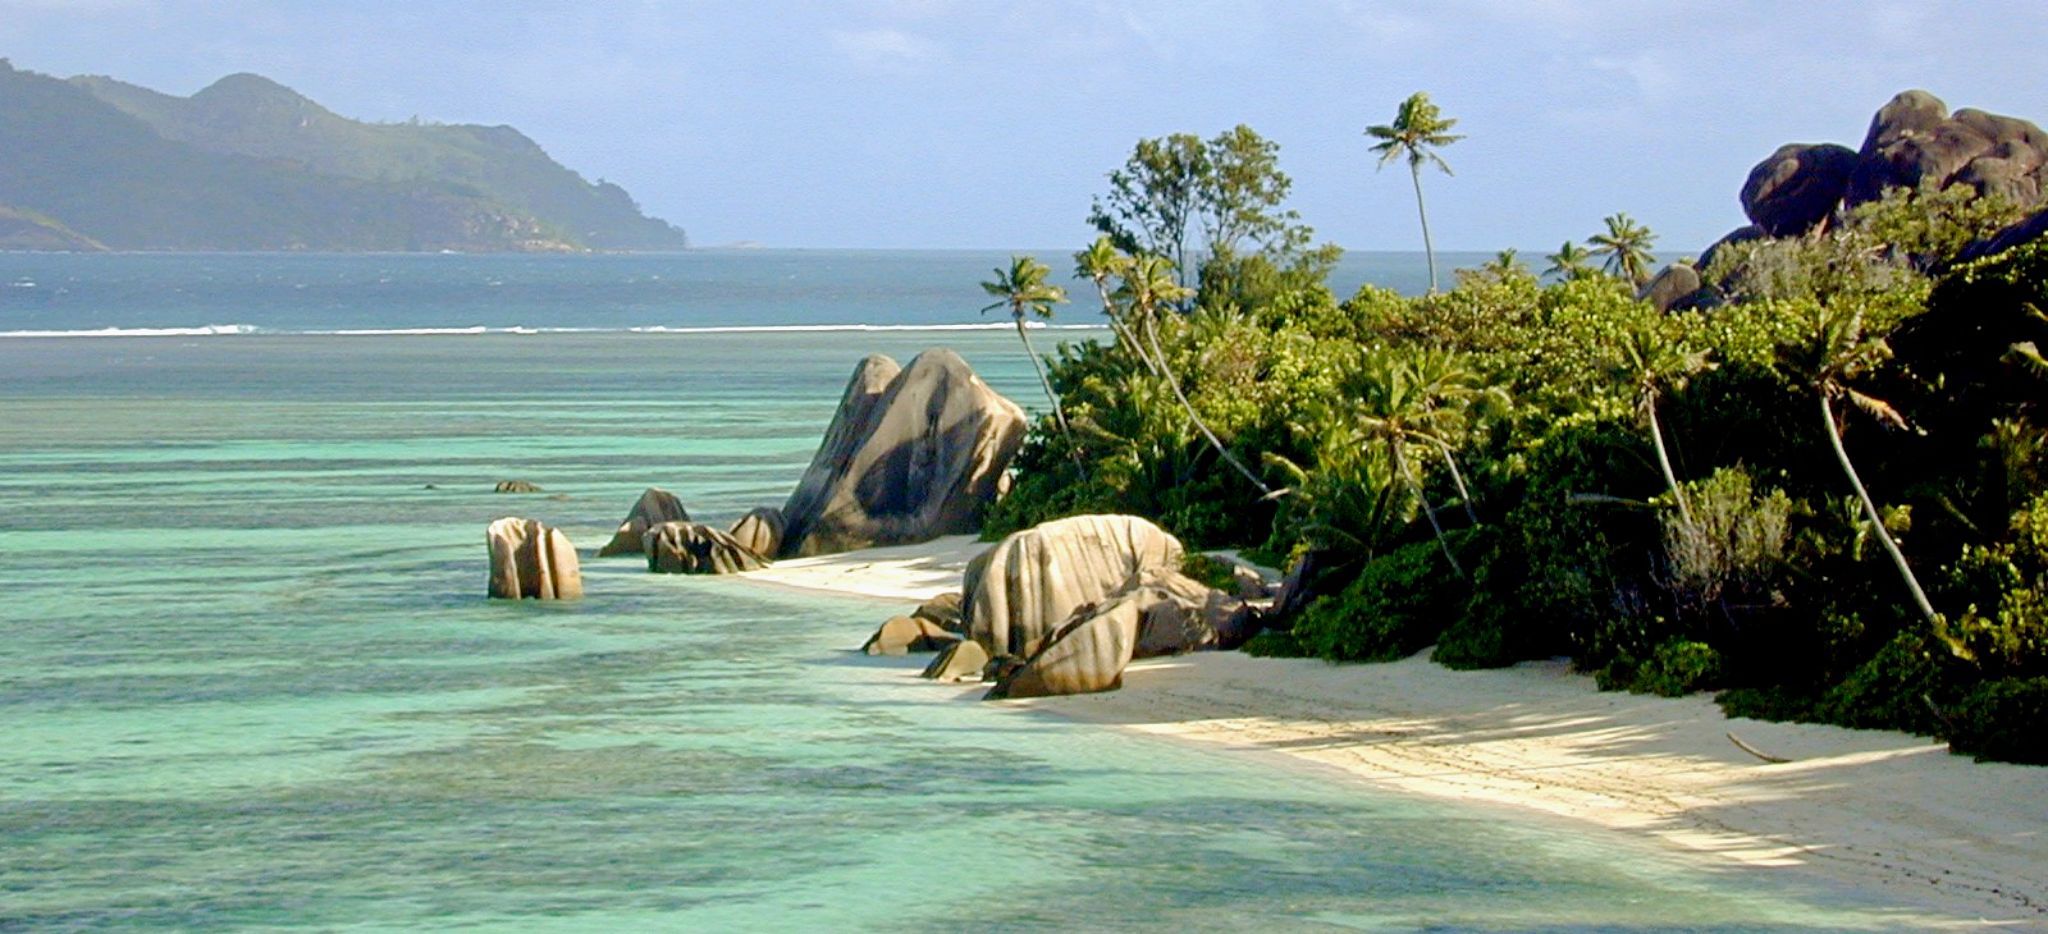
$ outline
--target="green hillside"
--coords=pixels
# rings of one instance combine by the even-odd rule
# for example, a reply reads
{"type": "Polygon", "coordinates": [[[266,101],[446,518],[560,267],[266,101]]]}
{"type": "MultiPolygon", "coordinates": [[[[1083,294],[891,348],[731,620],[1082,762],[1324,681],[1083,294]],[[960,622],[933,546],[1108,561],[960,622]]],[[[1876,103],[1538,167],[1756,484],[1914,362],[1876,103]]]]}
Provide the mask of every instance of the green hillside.
{"type": "Polygon", "coordinates": [[[20,222],[21,238],[0,238],[0,247],[49,248],[52,229],[65,233],[71,249],[95,243],[118,250],[474,250],[679,249],[686,244],[681,230],[643,215],[618,186],[587,183],[511,127],[381,125],[348,120],[275,83],[253,75],[233,75],[186,99],[103,78],[55,79],[0,64],[0,176],[0,206],[36,223],[20,222]]]}

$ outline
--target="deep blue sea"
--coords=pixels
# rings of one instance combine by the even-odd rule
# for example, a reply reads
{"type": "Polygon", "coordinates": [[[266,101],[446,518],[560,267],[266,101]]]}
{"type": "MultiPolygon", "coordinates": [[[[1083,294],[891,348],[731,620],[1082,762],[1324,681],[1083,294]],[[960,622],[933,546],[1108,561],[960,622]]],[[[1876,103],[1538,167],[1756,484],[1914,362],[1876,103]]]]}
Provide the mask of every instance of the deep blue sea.
{"type": "MultiPolygon", "coordinates": [[[[1879,926],[1887,916],[1829,893],[1730,874],[1579,827],[1423,802],[1254,753],[1193,746],[966,699],[911,678],[914,662],[869,659],[852,651],[895,604],[779,592],[742,581],[650,575],[633,559],[585,560],[587,600],[549,605],[485,601],[482,530],[493,517],[524,513],[559,525],[589,554],[649,484],[678,491],[695,516],[717,522],[782,498],[802,470],[858,357],[952,345],[1000,390],[1030,407],[1037,389],[1011,332],[979,329],[979,288],[1000,254],[734,251],[655,256],[0,255],[0,715],[0,929],[643,930],[1819,930],[1879,926]],[[509,498],[491,487],[511,477],[541,484],[545,494],[509,498]]],[[[1422,280],[1418,255],[1364,255],[1346,263],[1341,292],[1368,278],[1411,290],[1422,280]]]]}
{"type": "MultiPolygon", "coordinates": [[[[639,330],[869,325],[890,326],[1001,326],[1002,322],[978,311],[989,301],[978,285],[1012,254],[987,251],[711,250],[671,254],[606,255],[312,254],[0,254],[0,336],[87,330],[294,333],[507,329],[639,330]]],[[[1414,294],[1426,288],[1427,274],[1419,253],[1354,253],[1344,257],[1331,281],[1340,298],[1367,282],[1414,294]]],[[[1055,325],[1100,325],[1091,283],[1065,279],[1073,261],[1062,251],[1035,251],[1070,288],[1076,303],[1060,307],[1055,325]]],[[[1440,253],[1446,283],[1452,267],[1478,265],[1491,254],[1440,253]]]]}

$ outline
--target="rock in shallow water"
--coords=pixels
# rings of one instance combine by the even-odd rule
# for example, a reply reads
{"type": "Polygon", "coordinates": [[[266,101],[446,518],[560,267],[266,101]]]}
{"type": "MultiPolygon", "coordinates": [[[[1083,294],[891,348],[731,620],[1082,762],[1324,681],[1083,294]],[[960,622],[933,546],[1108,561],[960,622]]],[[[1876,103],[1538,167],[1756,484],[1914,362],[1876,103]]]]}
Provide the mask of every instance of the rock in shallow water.
{"type": "Polygon", "coordinates": [[[781,510],[771,507],[757,507],[736,521],[729,531],[729,535],[741,546],[761,556],[772,557],[780,553],[785,528],[785,524],[781,510]]]}
{"type": "Polygon", "coordinates": [[[689,522],[690,518],[682,503],[675,494],[660,488],[647,488],[640,497],[611,540],[596,553],[600,557],[644,553],[644,536],[649,529],[667,522],[689,522]]]}
{"type": "Polygon", "coordinates": [[[938,651],[961,640],[958,635],[950,632],[927,620],[905,616],[897,616],[885,621],[862,647],[862,651],[869,655],[902,655],[910,653],[938,651]]]}
{"type": "Polygon", "coordinates": [[[768,564],[764,558],[742,547],[723,531],[700,523],[686,522],[665,522],[650,529],[644,534],[643,547],[650,571],[660,573],[701,574],[727,574],[760,569],[768,564]]]}
{"type": "Polygon", "coordinates": [[[1022,409],[988,387],[956,353],[942,348],[925,351],[900,370],[887,356],[869,356],[858,365],[815,457],[782,509],[785,524],[781,556],[813,556],[881,545],[910,543],[978,529],[983,510],[996,497],[1005,470],[1022,442],[1026,422],[1022,409]]]}
{"type": "Polygon", "coordinates": [[[952,592],[939,595],[928,600],[915,609],[911,615],[916,618],[931,621],[943,629],[955,633],[964,633],[965,629],[962,614],[962,593],[952,592]]]}
{"type": "Polygon", "coordinates": [[[579,562],[573,546],[564,534],[536,520],[510,517],[494,521],[487,529],[486,540],[490,563],[488,595],[493,598],[512,599],[567,600],[580,598],[583,594],[579,562]]]}
{"type": "Polygon", "coordinates": [[[990,660],[986,650],[972,640],[962,639],[943,648],[921,674],[922,678],[949,682],[972,679],[979,680],[990,660]]]}

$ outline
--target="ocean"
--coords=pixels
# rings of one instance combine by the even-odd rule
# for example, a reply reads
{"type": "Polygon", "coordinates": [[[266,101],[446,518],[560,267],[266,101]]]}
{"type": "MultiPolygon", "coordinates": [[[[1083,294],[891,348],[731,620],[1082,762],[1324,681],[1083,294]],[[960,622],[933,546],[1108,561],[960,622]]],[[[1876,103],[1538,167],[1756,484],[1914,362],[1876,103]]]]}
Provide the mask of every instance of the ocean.
{"type": "MultiPolygon", "coordinates": [[[[585,559],[586,600],[551,605],[486,601],[483,526],[510,513],[554,522],[590,555],[649,484],[677,491],[695,517],[719,523],[783,498],[806,463],[859,356],[950,345],[1013,400],[1044,404],[1014,334],[977,313],[993,253],[736,252],[591,257],[0,255],[0,634],[0,929],[667,930],[1823,930],[1884,925],[1890,916],[1832,893],[1728,872],[1615,836],[1510,813],[1415,800],[1262,753],[1194,746],[969,699],[915,679],[916,660],[866,658],[853,649],[900,604],[781,591],[730,579],[650,575],[636,559],[585,559]],[[540,484],[540,495],[494,494],[505,478],[540,484]]],[[[1387,253],[1350,260],[1342,275],[1413,289],[1421,257],[1387,253]]],[[[1040,331],[1041,349],[1098,331],[1040,331]]],[[[1080,303],[1054,323],[1090,324],[1080,303]]]]}

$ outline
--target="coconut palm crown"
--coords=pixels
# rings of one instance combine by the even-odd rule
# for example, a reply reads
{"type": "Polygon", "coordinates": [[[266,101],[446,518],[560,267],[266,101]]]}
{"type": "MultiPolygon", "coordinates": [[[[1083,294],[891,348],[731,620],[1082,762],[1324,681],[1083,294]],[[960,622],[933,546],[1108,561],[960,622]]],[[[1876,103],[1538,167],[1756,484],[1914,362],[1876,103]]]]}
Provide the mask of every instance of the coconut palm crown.
{"type": "Polygon", "coordinates": [[[1031,345],[1026,328],[1026,318],[1033,315],[1047,320],[1053,317],[1053,305],[1067,302],[1065,289],[1045,282],[1051,268],[1028,255],[1013,256],[1009,270],[995,267],[993,280],[980,283],[985,292],[998,300],[980,309],[983,313],[1000,308],[1008,308],[1019,337],[1034,367],[1063,435],[1070,437],[1066,418],[1040,359],[1031,345]]]}
{"type": "Polygon", "coordinates": [[[1624,213],[1618,213],[1603,219],[1606,230],[1587,239],[1591,254],[1606,257],[1603,269],[1639,287],[1650,278],[1651,251],[1657,237],[1650,229],[1641,225],[1624,213]]]}
{"type": "Polygon", "coordinates": [[[1401,103],[1392,124],[1368,126],[1364,134],[1380,141],[1371,146],[1372,151],[1380,154],[1377,167],[1382,168],[1394,160],[1405,158],[1411,171],[1429,269],[1431,293],[1437,290],[1436,266],[1424,205],[1420,175],[1425,163],[1434,165],[1448,176],[1453,171],[1436,151],[1465,137],[1448,132],[1458,120],[1443,117],[1438,107],[1429,100],[1427,93],[1417,91],[1401,103]]]}

